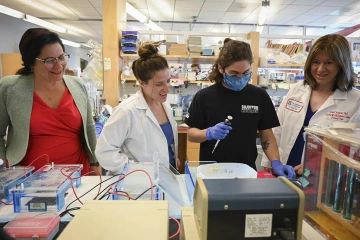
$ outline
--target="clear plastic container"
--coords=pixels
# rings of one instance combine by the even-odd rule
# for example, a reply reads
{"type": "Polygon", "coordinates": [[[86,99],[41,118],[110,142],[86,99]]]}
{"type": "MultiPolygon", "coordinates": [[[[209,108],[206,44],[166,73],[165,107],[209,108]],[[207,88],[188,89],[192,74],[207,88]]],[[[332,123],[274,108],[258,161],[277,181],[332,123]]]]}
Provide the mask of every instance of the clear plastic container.
{"type": "Polygon", "coordinates": [[[6,203],[11,203],[12,201],[12,195],[10,191],[10,189],[14,187],[21,182],[28,176],[32,174],[34,167],[30,166],[32,167],[19,167],[1,168],[0,171],[0,199],[5,199],[6,203]]]}
{"type": "Polygon", "coordinates": [[[64,207],[65,201],[65,194],[70,187],[71,189],[71,183],[76,185],[78,188],[81,184],[81,171],[83,168],[82,164],[63,165],[59,164],[60,165],[45,165],[38,170],[15,187],[10,190],[13,196],[14,212],[28,211],[31,212],[60,211],[64,207]],[[76,180],[71,181],[68,176],[76,180]]]}
{"type": "Polygon", "coordinates": [[[22,213],[17,216],[11,221],[5,225],[4,229],[8,235],[16,239],[29,239],[46,240],[50,240],[54,238],[59,229],[60,218],[57,214],[52,212],[46,213],[22,213]]]}
{"type": "Polygon", "coordinates": [[[249,166],[245,164],[239,163],[215,163],[211,164],[201,165],[197,168],[197,177],[201,177],[203,179],[223,179],[244,178],[257,178],[257,173],[254,169],[249,166]]]}
{"type": "Polygon", "coordinates": [[[351,129],[346,130],[315,127],[305,129],[304,175],[299,179],[302,184],[305,195],[305,218],[313,227],[322,232],[331,239],[347,240],[354,239],[360,239],[360,129],[351,130],[351,129]]]}
{"type": "MultiPolygon", "coordinates": [[[[151,200],[150,182],[148,176],[143,172],[139,171],[126,176],[125,178],[113,186],[112,192],[118,192],[122,194],[129,195],[131,198],[143,200],[151,200]],[[147,191],[145,190],[150,189],[147,191]]],[[[152,183],[154,187],[153,192],[152,200],[163,200],[162,194],[159,188],[155,186],[154,177],[154,168],[152,162],[145,163],[133,162],[129,162],[124,168],[123,173],[125,174],[135,170],[143,170],[147,172],[150,176],[153,182],[152,183]]],[[[129,198],[120,195],[112,194],[112,200],[128,200],[129,198]]]]}

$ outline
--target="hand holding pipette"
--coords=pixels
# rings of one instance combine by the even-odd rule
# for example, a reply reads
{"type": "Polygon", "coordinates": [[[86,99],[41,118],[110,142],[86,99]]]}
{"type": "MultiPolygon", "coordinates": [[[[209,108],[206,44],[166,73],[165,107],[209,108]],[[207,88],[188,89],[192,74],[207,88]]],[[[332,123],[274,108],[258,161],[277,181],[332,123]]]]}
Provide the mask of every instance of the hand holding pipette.
{"type": "Polygon", "coordinates": [[[207,129],[206,134],[207,140],[211,141],[212,140],[217,140],[217,141],[212,152],[212,154],[219,143],[219,141],[225,138],[228,134],[231,129],[232,131],[231,123],[232,117],[228,115],[227,120],[226,118],[224,122],[219,123],[214,126],[207,129]]]}

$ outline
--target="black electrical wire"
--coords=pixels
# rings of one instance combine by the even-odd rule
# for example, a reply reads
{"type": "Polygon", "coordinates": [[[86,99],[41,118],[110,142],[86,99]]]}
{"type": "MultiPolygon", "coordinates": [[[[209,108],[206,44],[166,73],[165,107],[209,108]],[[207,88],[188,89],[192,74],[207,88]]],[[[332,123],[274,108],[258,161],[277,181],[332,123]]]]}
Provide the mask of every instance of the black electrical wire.
{"type": "MultiPolygon", "coordinates": [[[[109,178],[97,184],[92,188],[88,191],[79,197],[77,197],[79,198],[72,201],[72,202],[67,205],[66,210],[68,209],[70,205],[77,201],[79,199],[87,194],[93,190],[98,186],[103,183],[110,180],[111,179],[118,176],[125,175],[123,174],[119,174],[112,176],[109,178]]],[[[109,185],[104,189],[104,190],[99,193],[99,195],[111,185],[113,184],[113,183],[109,185]]]]}
{"type": "Polygon", "coordinates": [[[137,200],[150,190],[155,187],[155,185],[151,187],[146,190],[137,197],[134,199],[137,200]]]}
{"type": "MultiPolygon", "coordinates": [[[[113,193],[108,193],[108,192],[103,195],[103,196],[98,199],[98,200],[102,200],[104,197],[108,196],[108,197],[113,193]]],[[[118,190],[117,190],[113,192],[117,192],[125,194],[128,196],[131,196],[126,192],[118,190]]],[[[129,199],[130,201],[130,198],[129,199]]]]}
{"type": "MultiPolygon", "coordinates": [[[[115,183],[111,183],[113,184],[110,184],[103,189],[99,194],[99,195],[103,193],[104,191],[108,190],[109,187],[115,183]]],[[[96,200],[102,200],[105,196],[110,195],[110,193],[109,195],[107,191],[106,193],[96,200]]],[[[116,183],[118,183],[117,181],[116,183]]]]}

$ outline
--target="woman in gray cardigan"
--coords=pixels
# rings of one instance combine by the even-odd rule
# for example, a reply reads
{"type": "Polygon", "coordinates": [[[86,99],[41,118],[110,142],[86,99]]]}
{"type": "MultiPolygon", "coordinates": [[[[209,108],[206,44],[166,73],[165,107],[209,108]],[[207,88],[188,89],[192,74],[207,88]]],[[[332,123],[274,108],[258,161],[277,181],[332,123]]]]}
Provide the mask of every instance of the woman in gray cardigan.
{"type": "Polygon", "coordinates": [[[99,172],[98,165],[94,153],[96,142],[95,132],[91,109],[86,89],[82,80],[78,78],[64,75],[68,58],[65,48],[57,34],[42,28],[33,28],[27,30],[22,37],[19,47],[24,67],[18,70],[17,75],[6,77],[0,80],[0,158],[8,160],[10,165],[21,165],[26,166],[30,164],[38,169],[49,161],[58,164],[84,164],[83,174],[93,170],[99,172]],[[8,128],[6,144],[4,139],[8,128]]]}

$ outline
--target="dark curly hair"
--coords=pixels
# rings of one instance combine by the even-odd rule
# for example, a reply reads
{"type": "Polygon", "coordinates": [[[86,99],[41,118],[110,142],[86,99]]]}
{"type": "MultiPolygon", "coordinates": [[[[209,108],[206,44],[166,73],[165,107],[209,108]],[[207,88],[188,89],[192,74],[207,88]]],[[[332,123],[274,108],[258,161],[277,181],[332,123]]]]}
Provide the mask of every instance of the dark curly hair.
{"type": "Polygon", "coordinates": [[[247,60],[251,65],[254,61],[250,45],[245,42],[231,39],[227,37],[224,41],[224,45],[221,50],[217,59],[213,64],[211,74],[210,72],[209,78],[211,82],[221,83],[223,80],[223,74],[219,71],[218,66],[219,64],[223,70],[224,69],[229,66],[233,63],[238,61],[247,60]]]}

